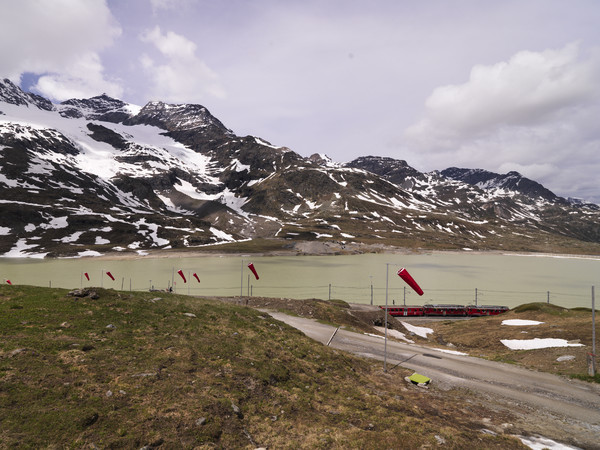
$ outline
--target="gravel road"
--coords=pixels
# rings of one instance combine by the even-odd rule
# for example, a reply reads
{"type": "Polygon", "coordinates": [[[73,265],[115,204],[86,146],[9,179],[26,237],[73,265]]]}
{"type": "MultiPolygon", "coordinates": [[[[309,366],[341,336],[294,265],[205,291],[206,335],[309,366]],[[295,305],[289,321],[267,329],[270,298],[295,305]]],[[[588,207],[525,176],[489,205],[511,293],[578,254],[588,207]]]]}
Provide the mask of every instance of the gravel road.
{"type": "MultiPolygon", "coordinates": [[[[573,442],[583,448],[600,448],[600,385],[561,378],[551,374],[531,371],[515,366],[472,357],[449,354],[412,344],[405,344],[387,339],[387,345],[382,338],[339,329],[329,346],[362,356],[385,361],[385,370],[392,370],[397,364],[430,377],[439,388],[465,388],[482,396],[497,407],[508,409],[522,418],[522,426],[528,426],[530,434],[537,433],[550,438],[573,442]]],[[[326,345],[336,328],[312,320],[269,311],[274,318],[300,330],[313,339],[326,345]]]]}

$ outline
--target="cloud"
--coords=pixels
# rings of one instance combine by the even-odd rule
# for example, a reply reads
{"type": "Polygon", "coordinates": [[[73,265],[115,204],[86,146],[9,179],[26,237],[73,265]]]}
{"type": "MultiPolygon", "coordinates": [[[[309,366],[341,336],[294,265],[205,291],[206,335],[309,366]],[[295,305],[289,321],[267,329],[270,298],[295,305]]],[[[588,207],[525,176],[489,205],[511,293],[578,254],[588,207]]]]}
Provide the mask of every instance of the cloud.
{"type": "Polygon", "coordinates": [[[167,10],[174,10],[189,7],[195,0],[150,0],[150,2],[153,14],[156,16],[162,12],[160,11],[167,10]]]}
{"type": "Polygon", "coordinates": [[[570,107],[584,105],[590,98],[598,96],[600,85],[598,81],[599,68],[596,60],[580,60],[577,44],[571,44],[562,49],[539,52],[522,51],[513,56],[508,62],[502,62],[489,66],[477,65],[471,70],[469,81],[461,85],[449,85],[436,88],[426,101],[427,115],[422,121],[407,130],[408,134],[414,137],[431,132],[449,137],[454,136],[459,138],[493,132],[503,127],[535,125],[557,113],[570,107]]]}
{"type": "Polygon", "coordinates": [[[539,52],[522,51],[515,54],[510,60],[491,65],[474,65],[467,83],[437,87],[426,100],[424,117],[405,131],[406,144],[420,150],[421,163],[439,168],[445,165],[460,165],[466,167],[479,167],[495,171],[517,170],[559,192],[572,192],[575,184],[585,185],[581,180],[587,177],[594,179],[600,165],[597,155],[600,150],[600,142],[594,118],[600,113],[600,60],[598,53],[591,52],[582,56],[576,43],[561,48],[539,52]]]}
{"type": "Polygon", "coordinates": [[[37,0],[21,0],[3,8],[0,18],[0,71],[3,75],[17,82],[23,74],[27,72],[45,76],[35,88],[42,94],[56,100],[64,100],[67,93],[96,94],[104,91],[117,96],[121,91],[116,81],[106,80],[103,66],[99,55],[102,50],[111,46],[121,33],[121,28],[114,19],[104,0],[54,0],[50,3],[37,0]]]}
{"type": "Polygon", "coordinates": [[[61,101],[73,98],[89,98],[103,93],[116,98],[121,98],[123,91],[122,86],[117,82],[109,81],[104,78],[103,69],[99,56],[94,51],[83,55],[71,64],[65,67],[61,73],[49,74],[41,76],[33,88],[45,96],[61,101]]]}
{"type": "Polygon", "coordinates": [[[162,62],[158,63],[149,54],[144,54],[140,57],[139,62],[151,80],[151,90],[149,97],[166,101],[177,102],[184,102],[203,101],[207,96],[219,98],[225,97],[225,91],[220,82],[218,75],[204,62],[196,56],[197,45],[183,36],[171,31],[163,34],[159,26],[147,30],[140,35],[140,40],[145,43],[152,44],[162,58],[162,62]]]}

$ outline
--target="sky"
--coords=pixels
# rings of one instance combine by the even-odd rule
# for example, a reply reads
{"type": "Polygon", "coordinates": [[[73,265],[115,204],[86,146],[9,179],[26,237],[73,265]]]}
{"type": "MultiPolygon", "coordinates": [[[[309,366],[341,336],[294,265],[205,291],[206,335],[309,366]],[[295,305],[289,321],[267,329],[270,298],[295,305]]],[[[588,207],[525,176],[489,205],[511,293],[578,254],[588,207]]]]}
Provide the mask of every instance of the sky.
{"type": "Polygon", "coordinates": [[[72,98],[87,98],[104,93],[141,107],[149,101],[201,104],[239,136],[253,135],[306,156],[320,152],[341,163],[366,155],[385,156],[403,160],[420,171],[442,170],[448,167],[480,168],[501,173],[514,170],[543,184],[558,195],[600,202],[600,1],[590,0],[87,0],[0,0],[0,77],[11,79],[23,88],[59,102],[72,98]]]}

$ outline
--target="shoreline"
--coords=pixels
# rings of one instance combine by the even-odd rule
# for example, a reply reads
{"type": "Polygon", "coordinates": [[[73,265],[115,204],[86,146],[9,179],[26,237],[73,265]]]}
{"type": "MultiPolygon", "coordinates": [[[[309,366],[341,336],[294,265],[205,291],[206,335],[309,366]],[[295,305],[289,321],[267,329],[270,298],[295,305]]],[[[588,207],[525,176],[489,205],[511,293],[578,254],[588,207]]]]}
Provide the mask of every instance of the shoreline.
{"type": "MultiPolygon", "coordinates": [[[[217,257],[233,257],[252,256],[257,257],[300,256],[343,256],[367,254],[371,253],[397,255],[451,254],[494,255],[572,259],[600,260],[600,255],[565,253],[532,252],[497,250],[447,249],[431,249],[388,246],[379,244],[375,247],[367,244],[355,243],[350,251],[343,251],[339,249],[333,251],[329,243],[317,243],[319,247],[328,247],[329,251],[313,251],[318,249],[313,246],[312,250],[304,247],[305,241],[299,241],[295,247],[288,250],[254,251],[223,251],[184,249],[179,250],[167,249],[148,250],[145,254],[133,253],[110,252],[99,256],[86,256],[72,259],[119,260],[162,259],[217,257]]],[[[48,259],[71,259],[58,257],[48,259]]],[[[312,244],[309,240],[308,244],[312,244]]]]}

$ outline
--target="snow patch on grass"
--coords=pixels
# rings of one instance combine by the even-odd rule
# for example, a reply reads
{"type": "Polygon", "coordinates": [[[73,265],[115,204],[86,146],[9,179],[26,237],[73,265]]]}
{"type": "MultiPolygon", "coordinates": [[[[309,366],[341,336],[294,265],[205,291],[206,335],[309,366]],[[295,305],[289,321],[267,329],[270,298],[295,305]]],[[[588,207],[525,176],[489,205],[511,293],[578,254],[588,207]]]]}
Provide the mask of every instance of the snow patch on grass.
{"type": "Polygon", "coordinates": [[[578,343],[569,343],[566,339],[550,338],[533,338],[535,339],[521,340],[501,340],[500,342],[512,350],[526,350],[547,348],[556,347],[579,347],[584,346],[584,344],[578,343]]]}
{"type": "Polygon", "coordinates": [[[434,332],[434,330],[430,328],[424,327],[420,327],[409,324],[405,322],[401,322],[402,325],[410,332],[414,333],[414,334],[424,338],[427,338],[427,334],[430,334],[434,332]]]}
{"type": "Polygon", "coordinates": [[[503,325],[516,326],[526,326],[543,324],[545,322],[541,322],[532,320],[514,319],[511,319],[509,320],[503,320],[501,324],[503,325]]]}

